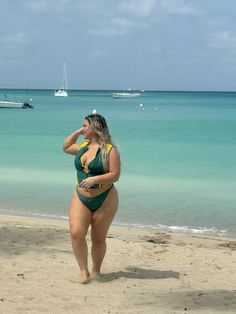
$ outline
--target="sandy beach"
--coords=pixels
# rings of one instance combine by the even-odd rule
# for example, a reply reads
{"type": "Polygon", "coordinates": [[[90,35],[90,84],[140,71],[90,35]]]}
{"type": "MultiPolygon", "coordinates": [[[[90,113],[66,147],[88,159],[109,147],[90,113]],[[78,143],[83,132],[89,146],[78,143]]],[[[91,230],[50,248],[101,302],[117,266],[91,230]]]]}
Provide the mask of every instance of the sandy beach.
{"type": "MultiPolygon", "coordinates": [[[[71,249],[68,222],[61,220],[50,220],[34,218],[0,215],[1,225],[0,231],[1,243],[0,249],[1,261],[1,280],[0,313],[78,313],[82,314],[105,313],[159,313],[163,314],[176,313],[236,313],[236,238],[230,238],[201,235],[160,232],[156,230],[128,228],[111,226],[107,240],[108,248],[103,267],[103,278],[99,281],[91,280],[87,285],[78,284],[79,273],[77,265],[71,249]]],[[[88,244],[91,244],[88,235],[88,244]]]]}

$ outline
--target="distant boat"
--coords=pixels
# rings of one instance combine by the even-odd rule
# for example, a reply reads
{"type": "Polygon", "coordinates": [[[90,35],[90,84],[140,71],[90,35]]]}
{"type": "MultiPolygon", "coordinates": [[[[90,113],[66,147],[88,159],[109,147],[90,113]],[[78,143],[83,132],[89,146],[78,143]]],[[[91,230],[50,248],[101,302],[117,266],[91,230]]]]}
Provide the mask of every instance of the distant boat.
{"type": "MultiPolygon", "coordinates": [[[[1,100],[0,103],[0,108],[17,108],[24,109],[33,108],[33,106],[28,102],[18,102],[17,100],[15,101],[11,101],[7,99],[7,95],[4,95],[4,100],[1,100]]],[[[32,101],[32,99],[29,100],[32,101]]]]}
{"type": "Polygon", "coordinates": [[[67,80],[66,65],[64,61],[63,70],[63,87],[62,87],[54,92],[54,95],[57,96],[64,97],[68,97],[68,85],[67,80]]]}
{"type": "Polygon", "coordinates": [[[31,108],[32,110],[33,106],[27,102],[16,102],[5,100],[4,101],[0,101],[0,108],[16,108],[27,109],[31,108]]]}
{"type": "Polygon", "coordinates": [[[140,95],[140,93],[130,92],[117,92],[112,94],[113,98],[126,98],[139,97],[140,95]]]}
{"type": "Polygon", "coordinates": [[[115,92],[112,94],[113,98],[129,98],[138,97],[142,94],[139,92],[131,91],[131,90],[129,87],[128,91],[120,92],[115,92]]]}

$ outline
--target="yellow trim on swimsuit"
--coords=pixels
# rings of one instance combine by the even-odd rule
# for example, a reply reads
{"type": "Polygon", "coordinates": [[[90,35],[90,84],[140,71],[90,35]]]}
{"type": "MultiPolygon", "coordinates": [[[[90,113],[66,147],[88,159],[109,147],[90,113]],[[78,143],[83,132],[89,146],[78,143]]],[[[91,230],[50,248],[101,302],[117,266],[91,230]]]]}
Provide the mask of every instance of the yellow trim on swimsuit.
{"type": "Polygon", "coordinates": [[[113,146],[113,145],[108,143],[107,145],[106,143],[107,152],[109,153],[111,149],[113,146]]]}
{"type": "MultiPolygon", "coordinates": [[[[87,146],[88,146],[89,142],[90,141],[85,141],[80,144],[79,148],[83,148],[87,146]]],[[[107,152],[109,153],[111,149],[113,146],[112,144],[108,143],[106,144],[107,152]]]]}
{"type": "Polygon", "coordinates": [[[81,143],[79,147],[81,148],[86,147],[89,143],[89,141],[85,141],[81,143]]]}

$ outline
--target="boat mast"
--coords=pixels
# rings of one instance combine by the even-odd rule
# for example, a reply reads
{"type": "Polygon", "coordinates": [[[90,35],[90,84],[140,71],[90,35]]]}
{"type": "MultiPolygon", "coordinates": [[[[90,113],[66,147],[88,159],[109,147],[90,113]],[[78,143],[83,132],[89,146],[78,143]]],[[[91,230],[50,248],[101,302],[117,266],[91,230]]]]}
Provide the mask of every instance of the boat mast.
{"type": "Polygon", "coordinates": [[[67,73],[66,72],[66,64],[64,60],[63,73],[63,89],[68,90],[67,73]]]}

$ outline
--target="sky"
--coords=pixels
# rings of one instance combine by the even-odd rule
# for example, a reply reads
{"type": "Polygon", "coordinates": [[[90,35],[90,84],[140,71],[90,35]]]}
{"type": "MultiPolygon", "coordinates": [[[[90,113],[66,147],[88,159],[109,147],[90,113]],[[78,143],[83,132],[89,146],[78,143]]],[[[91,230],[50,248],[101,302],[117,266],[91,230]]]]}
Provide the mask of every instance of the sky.
{"type": "Polygon", "coordinates": [[[64,59],[66,63],[69,89],[123,89],[166,90],[193,90],[232,91],[236,90],[236,0],[230,0],[48,0],[0,0],[0,88],[23,88],[56,89],[62,85],[62,72],[64,59]]]}

